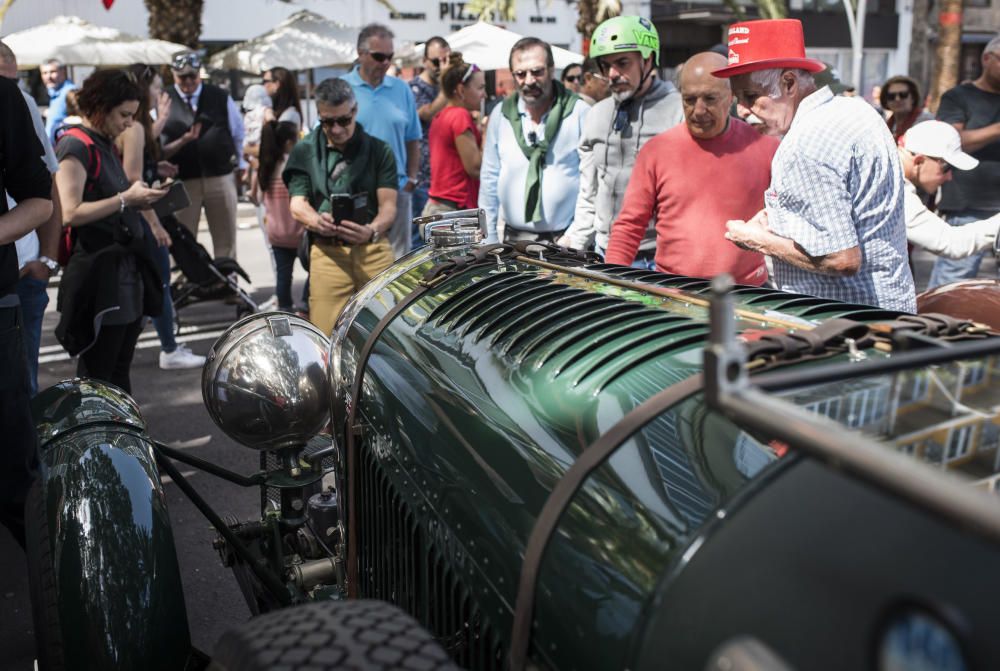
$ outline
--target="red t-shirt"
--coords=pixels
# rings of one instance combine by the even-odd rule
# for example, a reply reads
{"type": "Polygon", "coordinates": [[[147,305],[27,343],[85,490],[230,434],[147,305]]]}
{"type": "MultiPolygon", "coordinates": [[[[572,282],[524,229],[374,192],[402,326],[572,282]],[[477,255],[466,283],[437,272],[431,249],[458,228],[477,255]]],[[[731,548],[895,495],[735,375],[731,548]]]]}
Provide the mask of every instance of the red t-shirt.
{"type": "Polygon", "coordinates": [[[431,181],[429,192],[431,198],[448,200],[458,203],[460,209],[473,208],[477,206],[479,187],[479,180],[468,175],[465,170],[455,144],[455,139],[464,132],[471,130],[478,146],[481,142],[481,135],[469,111],[462,107],[449,106],[440,111],[433,120],[428,131],[428,146],[430,157],[431,181]]]}
{"type": "Polygon", "coordinates": [[[660,271],[693,277],[708,278],[728,271],[739,284],[761,285],[767,278],[763,255],[743,250],[724,238],[727,220],[748,220],[764,207],[764,194],[770,183],[772,159],[779,143],[776,138],[763,136],[743,121],[731,118],[729,128],[721,135],[707,141],[693,138],[684,122],[650,139],[639,152],[626,192],[622,210],[612,225],[606,257],[608,262],[626,265],[632,262],[649,221],[655,216],[657,237],[656,264],[660,271]]]}

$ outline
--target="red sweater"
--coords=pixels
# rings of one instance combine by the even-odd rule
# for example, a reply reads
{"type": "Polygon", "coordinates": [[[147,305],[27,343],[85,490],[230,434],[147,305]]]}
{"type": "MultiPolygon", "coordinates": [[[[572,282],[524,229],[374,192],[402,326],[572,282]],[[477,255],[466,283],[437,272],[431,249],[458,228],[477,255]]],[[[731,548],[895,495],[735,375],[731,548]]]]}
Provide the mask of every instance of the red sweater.
{"type": "Polygon", "coordinates": [[[764,207],[764,193],[770,184],[772,159],[779,143],[776,138],[762,136],[749,125],[737,119],[731,119],[729,128],[720,136],[707,140],[694,139],[683,122],[649,140],[639,152],[625,195],[623,208],[612,226],[606,257],[609,263],[628,265],[633,261],[649,220],[655,216],[657,237],[656,269],[669,273],[706,279],[727,271],[740,284],[760,285],[768,278],[762,254],[742,250],[724,238],[727,221],[733,219],[748,220],[764,207]]]}

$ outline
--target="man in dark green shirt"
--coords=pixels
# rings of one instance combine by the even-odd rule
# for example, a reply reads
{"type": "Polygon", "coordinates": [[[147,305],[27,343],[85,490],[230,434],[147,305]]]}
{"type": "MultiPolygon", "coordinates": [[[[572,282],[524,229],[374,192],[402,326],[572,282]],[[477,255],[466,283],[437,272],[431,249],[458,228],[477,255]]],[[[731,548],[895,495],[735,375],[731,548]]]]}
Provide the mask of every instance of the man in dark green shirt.
{"type": "Polygon", "coordinates": [[[396,217],[397,169],[392,149],[384,142],[367,134],[356,120],[357,106],[351,86],[340,78],[331,78],[319,83],[315,92],[320,125],[295,146],[282,173],[290,195],[292,216],[307,229],[310,241],[310,320],[325,333],[330,334],[337,318],[352,295],[371,278],[393,263],[393,253],[386,236],[396,217]],[[366,199],[366,208],[357,209],[352,217],[335,217],[331,205],[331,196],[356,196],[355,201],[366,199]]]}

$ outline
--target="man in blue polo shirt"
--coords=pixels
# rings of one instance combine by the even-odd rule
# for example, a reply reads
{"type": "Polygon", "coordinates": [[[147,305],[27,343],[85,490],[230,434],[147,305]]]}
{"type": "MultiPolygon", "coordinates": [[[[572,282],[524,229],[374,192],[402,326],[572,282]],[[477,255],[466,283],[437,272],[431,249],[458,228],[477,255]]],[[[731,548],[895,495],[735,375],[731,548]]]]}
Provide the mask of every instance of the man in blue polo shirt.
{"type": "Polygon", "coordinates": [[[387,143],[391,148],[395,157],[399,184],[396,219],[389,232],[389,240],[397,259],[410,251],[411,243],[410,235],[412,194],[418,183],[422,131],[414,97],[408,85],[403,80],[386,75],[393,57],[393,34],[386,26],[374,23],[366,26],[360,32],[357,45],[358,65],[344,79],[352,86],[358,106],[357,120],[367,133],[387,143]]]}

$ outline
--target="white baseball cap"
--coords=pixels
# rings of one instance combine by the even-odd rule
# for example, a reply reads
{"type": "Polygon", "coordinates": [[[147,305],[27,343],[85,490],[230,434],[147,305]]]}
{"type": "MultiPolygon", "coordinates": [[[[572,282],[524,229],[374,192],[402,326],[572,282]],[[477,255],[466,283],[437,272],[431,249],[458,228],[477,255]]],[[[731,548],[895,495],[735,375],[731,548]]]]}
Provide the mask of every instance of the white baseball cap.
{"type": "Polygon", "coordinates": [[[936,120],[930,120],[915,125],[904,133],[903,145],[905,149],[914,154],[924,155],[933,158],[941,158],[954,167],[961,170],[971,170],[978,166],[979,160],[962,151],[960,134],[952,125],[936,120]]]}

